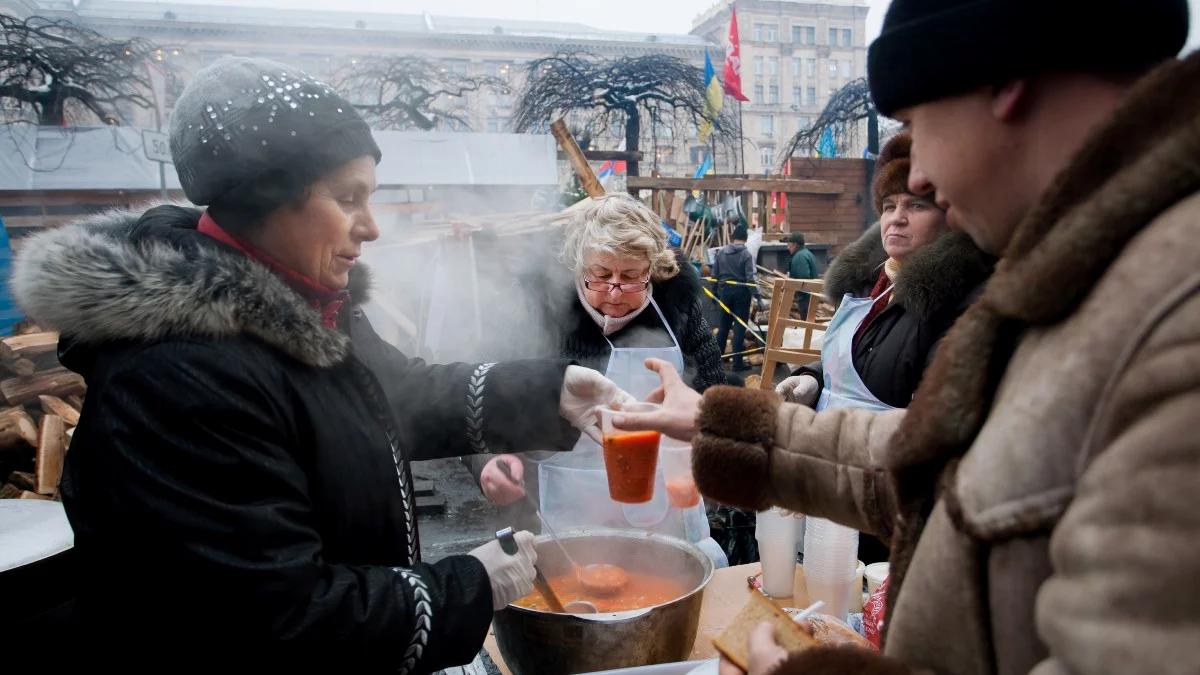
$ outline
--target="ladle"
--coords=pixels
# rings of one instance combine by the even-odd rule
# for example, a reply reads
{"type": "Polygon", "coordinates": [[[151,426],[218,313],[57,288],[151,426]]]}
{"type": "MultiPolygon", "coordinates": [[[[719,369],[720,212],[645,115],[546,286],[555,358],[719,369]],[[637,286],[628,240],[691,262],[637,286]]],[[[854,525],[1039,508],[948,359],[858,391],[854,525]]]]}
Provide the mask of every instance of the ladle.
{"type": "MultiPolygon", "coordinates": [[[[508,465],[500,461],[497,465],[505,476],[520,486],[526,501],[534,511],[550,538],[555,543],[574,572],[582,588],[594,595],[603,597],[615,595],[620,592],[628,582],[628,574],[621,567],[609,564],[595,563],[584,566],[577,563],[569,553],[554,529],[540,511],[539,507],[528,493],[524,480],[514,478],[508,465]]],[[[582,601],[568,602],[568,606],[577,605],[590,607],[592,612],[597,611],[593,603],[582,601]]]]}

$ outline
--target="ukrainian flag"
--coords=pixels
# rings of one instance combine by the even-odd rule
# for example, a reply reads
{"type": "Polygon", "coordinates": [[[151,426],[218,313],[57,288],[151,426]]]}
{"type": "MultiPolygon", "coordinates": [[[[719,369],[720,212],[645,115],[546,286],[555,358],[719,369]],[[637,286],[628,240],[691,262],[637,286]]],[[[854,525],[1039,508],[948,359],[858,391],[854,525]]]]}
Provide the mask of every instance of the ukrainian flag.
{"type": "Polygon", "coordinates": [[[714,68],[707,48],[705,54],[705,86],[706,118],[700,129],[699,135],[701,142],[705,142],[712,131],[719,112],[723,106],[724,92],[720,83],[716,77],[714,68]]]}

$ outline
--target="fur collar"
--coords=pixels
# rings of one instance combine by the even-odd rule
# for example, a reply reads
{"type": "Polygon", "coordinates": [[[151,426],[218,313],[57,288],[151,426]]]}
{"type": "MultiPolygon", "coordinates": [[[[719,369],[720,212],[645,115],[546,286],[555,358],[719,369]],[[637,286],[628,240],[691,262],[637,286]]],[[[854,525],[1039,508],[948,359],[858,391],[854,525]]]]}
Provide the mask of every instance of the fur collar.
{"type": "MultiPolygon", "coordinates": [[[[994,260],[975,246],[965,234],[952,232],[944,235],[931,244],[914,253],[903,266],[895,281],[894,298],[908,311],[923,319],[928,319],[946,307],[958,304],[991,273],[994,260]]],[[[825,277],[827,299],[836,306],[846,293],[858,296],[866,295],[875,284],[882,264],[888,259],[881,240],[879,223],[870,228],[856,241],[845,248],[830,265],[825,277]]]]}
{"type": "Polygon", "coordinates": [[[889,605],[898,597],[915,546],[943,486],[952,481],[958,460],[969,448],[987,416],[995,390],[1022,332],[1031,325],[1050,325],[1070,315],[1134,236],[1168,208],[1200,189],[1200,53],[1183,60],[1168,62],[1139,81],[1112,118],[1093,134],[1018,227],[1009,246],[978,301],[965,312],[944,339],[884,460],[892,472],[899,513],[892,543],[893,575],[889,590],[889,605]]]}
{"type": "MultiPolygon", "coordinates": [[[[322,326],[319,313],[266,267],[195,231],[200,210],[162,204],[143,213],[114,211],[30,237],[15,256],[12,281],[14,296],[25,312],[41,325],[57,330],[76,344],[91,345],[120,340],[151,342],[172,339],[225,339],[248,333],[310,366],[327,367],[343,361],[349,352],[349,339],[344,333],[322,326]]],[[[366,270],[356,266],[351,281],[352,303],[364,303],[369,281],[366,270]]]]}

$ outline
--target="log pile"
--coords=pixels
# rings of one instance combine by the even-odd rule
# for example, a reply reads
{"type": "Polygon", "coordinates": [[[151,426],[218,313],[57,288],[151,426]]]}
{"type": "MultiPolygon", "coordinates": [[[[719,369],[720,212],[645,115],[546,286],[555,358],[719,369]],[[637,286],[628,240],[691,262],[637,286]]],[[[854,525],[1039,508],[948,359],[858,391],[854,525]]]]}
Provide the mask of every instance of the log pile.
{"type": "Polygon", "coordinates": [[[85,389],[83,378],[61,366],[57,359],[58,334],[30,326],[16,335],[0,339],[0,478],[0,498],[37,499],[57,499],[64,461],[75,426],[79,423],[85,389]]]}

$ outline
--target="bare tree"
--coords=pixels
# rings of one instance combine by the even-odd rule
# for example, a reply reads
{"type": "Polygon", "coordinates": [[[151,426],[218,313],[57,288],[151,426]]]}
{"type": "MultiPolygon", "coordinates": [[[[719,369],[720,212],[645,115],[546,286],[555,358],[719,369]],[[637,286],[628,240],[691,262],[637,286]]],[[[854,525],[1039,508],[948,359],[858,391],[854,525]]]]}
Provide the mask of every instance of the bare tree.
{"type": "Polygon", "coordinates": [[[488,89],[503,93],[509,93],[508,85],[498,77],[468,75],[418,56],[398,55],[365,60],[343,70],[337,77],[339,88],[350,96],[356,107],[376,127],[390,129],[432,129],[445,121],[467,127],[467,120],[461,108],[452,99],[461,101],[467,93],[488,89]]]}
{"type": "Polygon", "coordinates": [[[120,106],[126,104],[142,108],[153,108],[153,90],[147,66],[149,59],[161,60],[161,49],[142,39],[112,39],[92,30],[67,21],[34,16],[22,20],[0,13],[0,97],[22,111],[32,111],[41,125],[63,126],[68,110],[86,111],[108,125],[122,122],[120,106]]]}
{"type": "MultiPolygon", "coordinates": [[[[796,153],[809,154],[817,149],[827,131],[832,135],[839,152],[845,152],[857,137],[858,122],[865,119],[874,121],[876,113],[865,78],[859,78],[848,83],[836,92],[816,120],[808,127],[799,129],[784,146],[776,161],[778,165],[777,170],[781,171],[784,164],[796,153]]],[[[873,140],[875,146],[872,152],[877,152],[877,132],[873,140]]]]}
{"type": "MultiPolygon", "coordinates": [[[[626,151],[635,152],[639,149],[644,126],[656,142],[659,126],[669,126],[680,133],[680,124],[700,126],[707,118],[703,69],[678,58],[663,54],[628,56],[606,59],[584,52],[561,52],[529,62],[526,81],[513,116],[516,131],[526,131],[543,127],[553,118],[573,111],[581,113],[592,128],[610,129],[615,121],[623,123],[626,151]]],[[[736,122],[727,107],[714,123],[714,134],[718,141],[730,146],[737,139],[736,122]]],[[[628,175],[637,175],[637,161],[629,161],[628,175]]]]}

